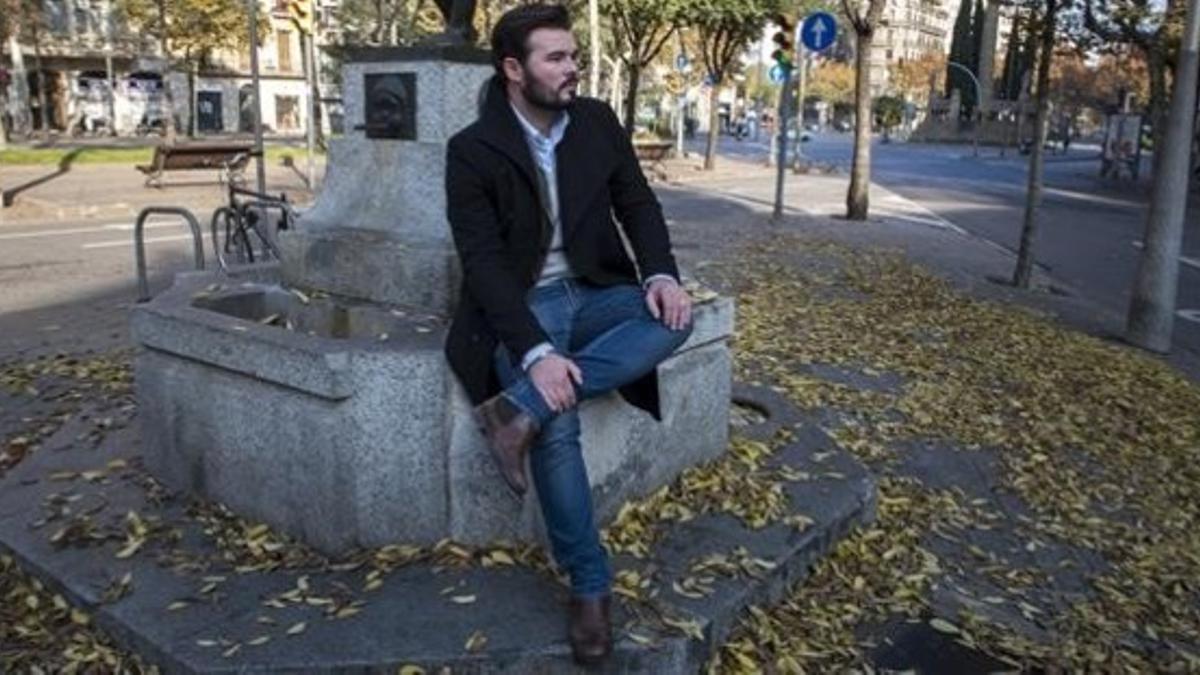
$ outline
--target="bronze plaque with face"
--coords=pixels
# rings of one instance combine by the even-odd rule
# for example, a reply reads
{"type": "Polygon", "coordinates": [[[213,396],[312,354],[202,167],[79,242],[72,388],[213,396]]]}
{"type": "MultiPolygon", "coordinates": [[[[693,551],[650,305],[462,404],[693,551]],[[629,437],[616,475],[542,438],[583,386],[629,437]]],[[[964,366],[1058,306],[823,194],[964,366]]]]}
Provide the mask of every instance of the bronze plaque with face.
{"type": "Polygon", "coordinates": [[[365,114],[366,120],[365,129],[367,138],[383,139],[416,140],[416,114],[417,98],[415,73],[373,73],[365,75],[364,91],[366,99],[365,114]]]}

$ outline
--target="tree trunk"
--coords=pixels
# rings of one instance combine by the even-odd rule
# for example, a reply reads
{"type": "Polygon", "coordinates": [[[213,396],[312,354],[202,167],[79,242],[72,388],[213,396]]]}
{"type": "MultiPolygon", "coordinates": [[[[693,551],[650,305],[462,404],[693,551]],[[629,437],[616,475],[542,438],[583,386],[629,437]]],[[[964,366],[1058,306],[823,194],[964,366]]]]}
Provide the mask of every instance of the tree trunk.
{"type": "Polygon", "coordinates": [[[168,145],[176,143],[176,132],[174,120],[174,98],[170,82],[170,65],[168,35],[165,0],[157,0],[159,14],[160,46],[163,63],[162,81],[163,85],[163,104],[165,117],[163,121],[165,137],[165,141],[168,145]]]}
{"type": "Polygon", "coordinates": [[[869,206],[871,109],[869,61],[873,42],[873,33],[863,34],[859,33],[857,37],[856,58],[855,129],[854,150],[850,184],[847,196],[847,220],[865,220],[868,215],[869,206]]]}
{"type": "Polygon", "coordinates": [[[15,34],[8,37],[9,51],[12,67],[10,72],[14,97],[13,106],[16,111],[12,118],[12,126],[10,132],[28,135],[31,127],[30,112],[30,98],[27,72],[25,67],[24,56],[20,42],[15,34]]]}
{"type": "MultiPolygon", "coordinates": [[[[712,171],[715,167],[715,162],[719,132],[719,83],[714,83],[710,89],[709,127],[703,169],[712,171]]],[[[775,125],[778,126],[778,120],[775,125]]]]}
{"type": "Polygon", "coordinates": [[[375,27],[372,32],[371,36],[372,44],[377,45],[382,44],[383,40],[385,24],[383,0],[375,0],[373,7],[374,9],[375,27]]]}
{"type": "Polygon", "coordinates": [[[1151,142],[1153,151],[1150,180],[1154,181],[1158,174],[1159,158],[1163,155],[1162,151],[1168,112],[1166,75],[1167,69],[1166,57],[1161,46],[1155,45],[1146,50],[1146,55],[1150,78],[1149,89],[1149,99],[1147,109],[1151,130],[1151,142]]]}
{"type": "Polygon", "coordinates": [[[628,79],[625,99],[624,104],[624,126],[628,134],[632,136],[635,130],[636,119],[636,112],[638,89],[640,84],[641,66],[635,62],[629,65],[628,79]]]}
{"type": "Polygon", "coordinates": [[[198,63],[194,60],[189,61],[188,78],[188,137],[192,139],[196,138],[198,134],[197,105],[197,79],[198,63]]]}
{"type": "Polygon", "coordinates": [[[1051,65],[1053,58],[1054,37],[1057,6],[1057,0],[1048,0],[1046,14],[1041,34],[1036,88],[1037,92],[1035,120],[1028,177],[1027,197],[1016,267],[1014,272],[1013,285],[1026,290],[1030,286],[1035,255],[1033,250],[1037,232],[1037,210],[1041,202],[1044,162],[1044,147],[1047,133],[1049,110],[1049,86],[1051,65]]]}
{"type": "Polygon", "coordinates": [[[1167,126],[1160,131],[1162,146],[1156,148],[1156,176],[1145,230],[1144,247],[1135,278],[1128,319],[1127,339],[1134,344],[1153,351],[1165,353],[1170,350],[1178,296],[1179,266],[1188,196],[1190,154],[1196,111],[1196,92],[1191,84],[1200,74],[1200,7],[1193,1],[1189,8],[1179,52],[1167,126]]]}
{"type": "Polygon", "coordinates": [[[46,89],[47,85],[40,47],[40,32],[35,25],[33,34],[35,55],[35,64],[38,87],[39,108],[41,129],[42,137],[49,137],[50,115],[46,89]]]}

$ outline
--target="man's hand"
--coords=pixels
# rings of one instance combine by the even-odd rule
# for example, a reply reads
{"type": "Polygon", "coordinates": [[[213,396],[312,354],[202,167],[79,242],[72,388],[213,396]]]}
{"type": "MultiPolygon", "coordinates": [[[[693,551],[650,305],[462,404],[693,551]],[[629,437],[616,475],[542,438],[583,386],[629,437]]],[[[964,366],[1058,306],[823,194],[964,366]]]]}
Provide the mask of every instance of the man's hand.
{"type": "Polygon", "coordinates": [[[689,324],[691,319],[691,297],[674,279],[655,279],[646,290],[646,301],[649,311],[655,318],[660,320],[669,328],[673,330],[681,330],[689,324]]]}
{"type": "Polygon", "coordinates": [[[582,372],[574,362],[556,353],[550,353],[537,361],[530,367],[529,374],[533,383],[549,407],[556,413],[560,413],[574,406],[576,402],[576,394],[572,382],[582,386],[582,372]]]}

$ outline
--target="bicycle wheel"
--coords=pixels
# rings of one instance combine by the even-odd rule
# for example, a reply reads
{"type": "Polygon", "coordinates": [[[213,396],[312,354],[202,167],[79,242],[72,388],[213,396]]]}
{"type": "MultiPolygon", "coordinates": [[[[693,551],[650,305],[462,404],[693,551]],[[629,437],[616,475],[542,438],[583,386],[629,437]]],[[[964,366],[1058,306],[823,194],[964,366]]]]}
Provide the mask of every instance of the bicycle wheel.
{"type": "Polygon", "coordinates": [[[233,212],[226,212],[225,217],[225,223],[222,250],[227,261],[237,264],[245,264],[254,262],[254,250],[249,234],[249,228],[241,217],[233,212]]]}

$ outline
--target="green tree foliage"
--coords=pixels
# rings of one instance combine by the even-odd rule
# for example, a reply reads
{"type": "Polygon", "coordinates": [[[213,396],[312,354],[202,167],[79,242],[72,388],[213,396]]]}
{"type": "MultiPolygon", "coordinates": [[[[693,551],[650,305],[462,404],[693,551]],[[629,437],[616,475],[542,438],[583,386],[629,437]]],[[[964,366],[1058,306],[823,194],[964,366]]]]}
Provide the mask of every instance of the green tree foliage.
{"type": "Polygon", "coordinates": [[[1030,66],[1030,57],[1023,43],[1026,24],[1023,14],[1018,13],[1014,18],[1006,47],[1000,84],[996,91],[999,97],[1009,101],[1017,100],[1020,96],[1023,79],[1030,66]]]}
{"type": "Polygon", "coordinates": [[[1152,126],[1152,136],[1157,145],[1165,128],[1168,104],[1168,84],[1182,29],[1184,9],[1187,3],[1179,0],[1083,0],[1083,30],[1077,34],[1086,46],[1115,53],[1123,46],[1131,46],[1141,52],[1145,60],[1150,80],[1148,108],[1148,116],[1152,126]]]}
{"type": "MultiPolygon", "coordinates": [[[[228,49],[249,49],[248,20],[245,3],[240,0],[116,0],[114,7],[119,17],[133,30],[157,38],[167,60],[167,70],[182,69],[189,74],[189,90],[194,92],[196,68],[216,51],[228,49]]],[[[170,86],[164,86],[168,141],[174,140],[174,102],[170,86]]],[[[269,23],[260,11],[258,24],[260,40],[268,33],[269,23]]],[[[189,99],[189,120],[195,121],[195,112],[189,99]]],[[[194,131],[193,123],[187,126],[194,131]]]]}
{"type": "MultiPolygon", "coordinates": [[[[961,64],[974,72],[978,54],[973,27],[972,4],[971,0],[961,0],[960,6],[955,22],[949,57],[950,62],[961,64]]],[[[947,95],[958,89],[965,112],[974,100],[974,86],[969,76],[957,67],[947,65],[947,95]]]]}
{"type": "Polygon", "coordinates": [[[710,116],[709,135],[704,167],[710,169],[714,168],[718,125],[718,96],[720,87],[740,66],[740,57],[751,42],[759,38],[765,26],[782,8],[781,0],[689,0],[680,15],[681,22],[695,29],[699,40],[703,65],[711,82],[710,93],[710,116]]]}
{"type": "Polygon", "coordinates": [[[684,9],[682,0],[604,0],[601,5],[601,12],[610,19],[617,53],[627,68],[624,126],[632,134],[636,112],[637,97],[643,71],[659,56],[676,31],[684,9]]]}
{"type": "Polygon", "coordinates": [[[808,94],[821,100],[837,106],[851,106],[854,100],[855,80],[854,68],[849,64],[837,62],[826,62],[813,69],[808,84],[808,94]]]}
{"type": "MultiPolygon", "coordinates": [[[[968,65],[973,73],[979,75],[979,66],[981,62],[981,53],[983,46],[983,38],[985,30],[986,11],[983,0],[975,0],[974,11],[973,9],[971,32],[971,41],[972,45],[971,58],[968,65]]],[[[970,0],[964,0],[965,3],[970,0]]]]}
{"type": "Polygon", "coordinates": [[[441,30],[442,21],[436,6],[432,3],[421,0],[343,0],[335,10],[335,16],[341,31],[337,46],[339,52],[346,47],[361,46],[396,46],[413,44],[420,39],[441,30]]]}
{"type": "Polygon", "coordinates": [[[873,113],[876,125],[883,129],[886,133],[901,123],[903,119],[905,103],[899,96],[885,95],[876,98],[873,105],[873,113]]]}

